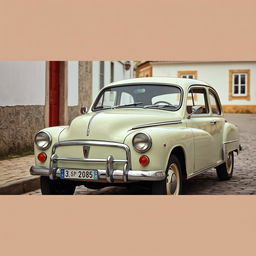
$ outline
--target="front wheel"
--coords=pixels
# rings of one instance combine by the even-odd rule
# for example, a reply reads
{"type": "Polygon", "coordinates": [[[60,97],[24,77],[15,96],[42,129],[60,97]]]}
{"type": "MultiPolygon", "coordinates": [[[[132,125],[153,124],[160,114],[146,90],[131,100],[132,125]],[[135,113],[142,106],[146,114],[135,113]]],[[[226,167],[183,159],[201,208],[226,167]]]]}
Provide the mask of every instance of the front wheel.
{"type": "Polygon", "coordinates": [[[40,179],[40,181],[41,191],[43,195],[73,195],[75,191],[76,185],[70,181],[62,180],[56,179],[58,180],[50,180],[49,177],[45,176],[41,176],[40,179]]]}
{"type": "Polygon", "coordinates": [[[220,166],[216,167],[217,177],[218,175],[219,180],[228,180],[232,178],[234,165],[234,156],[233,152],[230,152],[228,155],[226,163],[221,164],[220,166]]]}
{"type": "Polygon", "coordinates": [[[152,182],[152,194],[157,195],[177,195],[182,194],[183,184],[183,180],[182,176],[181,165],[178,158],[174,155],[173,154],[170,158],[168,166],[166,173],[166,178],[162,181],[152,182]]]}

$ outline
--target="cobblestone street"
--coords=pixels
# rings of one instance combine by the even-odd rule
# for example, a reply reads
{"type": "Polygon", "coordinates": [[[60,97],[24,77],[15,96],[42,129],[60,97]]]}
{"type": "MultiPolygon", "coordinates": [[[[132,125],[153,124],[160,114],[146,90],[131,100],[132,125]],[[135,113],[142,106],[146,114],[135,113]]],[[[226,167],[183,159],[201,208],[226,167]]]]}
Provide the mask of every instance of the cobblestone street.
{"type": "Polygon", "coordinates": [[[6,184],[10,182],[15,181],[26,178],[31,177],[29,170],[30,166],[33,164],[34,160],[34,156],[33,155],[29,155],[27,156],[10,159],[0,161],[0,186],[6,184]]]}
{"type": "MultiPolygon", "coordinates": [[[[185,194],[192,195],[217,195],[256,194],[256,162],[255,158],[256,152],[256,115],[240,114],[226,114],[225,116],[227,120],[235,124],[239,127],[240,135],[240,140],[243,150],[239,155],[235,155],[235,166],[232,180],[226,181],[218,181],[215,169],[213,169],[188,181],[186,186],[186,190],[185,194]]],[[[76,188],[75,194],[77,195],[108,194],[149,194],[149,191],[140,187],[137,187],[131,190],[121,187],[109,187],[97,190],[88,189],[82,186],[76,188]]],[[[36,190],[27,194],[36,195],[40,195],[40,190],[36,190]]]]}

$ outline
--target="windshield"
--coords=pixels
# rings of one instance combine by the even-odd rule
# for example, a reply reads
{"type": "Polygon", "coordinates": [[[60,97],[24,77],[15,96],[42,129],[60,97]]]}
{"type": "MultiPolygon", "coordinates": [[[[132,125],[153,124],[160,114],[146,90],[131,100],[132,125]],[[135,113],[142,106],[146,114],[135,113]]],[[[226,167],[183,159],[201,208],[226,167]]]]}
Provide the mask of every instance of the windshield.
{"type": "Polygon", "coordinates": [[[125,108],[152,108],[168,110],[174,111],[180,108],[181,100],[181,89],[178,87],[173,85],[151,84],[137,84],[133,85],[127,85],[111,87],[105,89],[101,93],[97,98],[93,106],[92,110],[94,111],[106,109],[125,108]]]}

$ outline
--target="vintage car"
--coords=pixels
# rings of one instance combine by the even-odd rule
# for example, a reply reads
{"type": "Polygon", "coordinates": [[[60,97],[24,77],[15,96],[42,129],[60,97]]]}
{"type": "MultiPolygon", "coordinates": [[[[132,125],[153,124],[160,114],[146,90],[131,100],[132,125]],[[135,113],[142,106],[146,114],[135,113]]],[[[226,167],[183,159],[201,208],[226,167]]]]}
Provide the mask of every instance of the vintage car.
{"type": "Polygon", "coordinates": [[[152,78],[139,78],[126,80],[113,83],[103,88],[88,111],[82,108],[83,114],[75,118],[69,126],[62,126],[46,128],[37,133],[34,140],[35,164],[30,171],[32,175],[40,175],[42,194],[73,194],[77,185],[83,185],[90,188],[98,188],[110,185],[123,185],[132,186],[136,183],[141,182],[148,185],[153,194],[181,194],[186,180],[191,178],[211,168],[216,168],[218,179],[227,180],[232,177],[234,165],[234,152],[240,152],[238,128],[225,120],[218,95],[214,88],[204,82],[190,79],[154,77],[152,78]]]}

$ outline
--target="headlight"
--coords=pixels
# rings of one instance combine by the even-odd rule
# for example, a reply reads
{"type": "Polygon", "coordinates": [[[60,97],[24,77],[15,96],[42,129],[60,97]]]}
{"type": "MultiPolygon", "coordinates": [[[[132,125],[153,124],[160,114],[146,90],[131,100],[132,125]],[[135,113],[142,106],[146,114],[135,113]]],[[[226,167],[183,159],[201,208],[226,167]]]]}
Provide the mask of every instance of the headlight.
{"type": "Polygon", "coordinates": [[[133,142],[132,140],[133,146],[137,152],[142,153],[146,152],[147,151],[151,148],[152,144],[152,140],[151,140],[150,136],[144,133],[137,133],[133,138],[133,142]]]}
{"type": "Polygon", "coordinates": [[[49,148],[51,144],[52,141],[51,136],[48,132],[42,132],[44,131],[37,133],[35,137],[35,143],[37,147],[41,150],[45,150],[49,148]]]}

